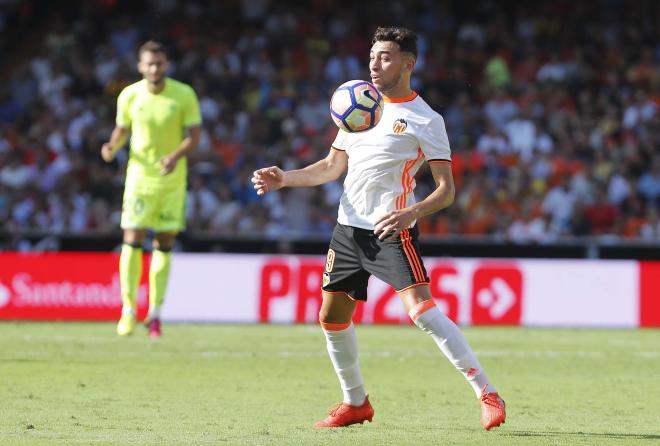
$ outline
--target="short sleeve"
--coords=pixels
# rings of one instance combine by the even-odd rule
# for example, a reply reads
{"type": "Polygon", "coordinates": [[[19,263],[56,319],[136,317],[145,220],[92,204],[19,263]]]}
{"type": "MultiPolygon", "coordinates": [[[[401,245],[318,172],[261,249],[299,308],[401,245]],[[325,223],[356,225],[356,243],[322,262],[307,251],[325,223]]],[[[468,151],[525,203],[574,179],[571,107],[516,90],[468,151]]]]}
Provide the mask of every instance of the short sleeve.
{"type": "Polygon", "coordinates": [[[349,145],[348,138],[348,133],[340,129],[339,129],[335,139],[332,144],[332,148],[343,151],[347,150],[349,145]]]}
{"type": "Polygon", "coordinates": [[[183,121],[184,127],[195,127],[201,125],[202,120],[201,115],[199,103],[197,96],[195,92],[192,88],[189,88],[189,92],[186,96],[185,105],[184,103],[183,121]]]}
{"type": "Polygon", "coordinates": [[[443,119],[439,114],[432,119],[420,133],[418,137],[420,147],[428,162],[437,161],[451,161],[451,152],[447,134],[443,119]]]}
{"type": "Polygon", "coordinates": [[[130,104],[132,96],[130,93],[132,91],[128,88],[124,88],[118,96],[117,103],[116,127],[127,128],[131,127],[132,120],[130,114],[130,104]]]}

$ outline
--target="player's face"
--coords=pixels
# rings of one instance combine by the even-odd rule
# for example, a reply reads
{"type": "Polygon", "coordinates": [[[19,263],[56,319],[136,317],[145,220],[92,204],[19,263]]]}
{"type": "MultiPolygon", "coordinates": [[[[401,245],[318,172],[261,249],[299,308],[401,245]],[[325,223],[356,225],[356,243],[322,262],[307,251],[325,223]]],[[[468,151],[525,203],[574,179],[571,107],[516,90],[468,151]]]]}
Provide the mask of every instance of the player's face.
{"type": "Polygon", "coordinates": [[[369,66],[372,83],[382,92],[387,93],[397,88],[404,79],[403,75],[412,70],[412,66],[411,57],[401,52],[397,43],[389,41],[377,41],[372,47],[370,53],[370,61],[369,66]]]}
{"type": "Polygon", "coordinates": [[[138,64],[138,70],[148,82],[155,84],[160,84],[164,80],[168,66],[168,61],[166,56],[164,53],[158,52],[144,51],[140,56],[138,64]]]}

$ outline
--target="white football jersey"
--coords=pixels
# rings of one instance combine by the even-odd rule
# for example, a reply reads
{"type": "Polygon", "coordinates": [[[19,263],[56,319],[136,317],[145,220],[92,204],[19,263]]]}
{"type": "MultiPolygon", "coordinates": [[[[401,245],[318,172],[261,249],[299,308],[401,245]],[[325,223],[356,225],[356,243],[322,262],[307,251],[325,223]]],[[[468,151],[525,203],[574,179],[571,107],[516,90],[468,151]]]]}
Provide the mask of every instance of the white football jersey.
{"type": "Polygon", "coordinates": [[[423,162],[451,162],[451,153],[443,118],[422,99],[414,91],[409,97],[386,100],[381,120],[372,130],[351,134],[340,129],[332,145],[334,149],[346,151],[348,158],[348,168],[338,213],[338,222],[342,224],[372,230],[376,220],[388,212],[409,206],[416,201],[413,192],[415,185],[414,176],[423,162]]]}

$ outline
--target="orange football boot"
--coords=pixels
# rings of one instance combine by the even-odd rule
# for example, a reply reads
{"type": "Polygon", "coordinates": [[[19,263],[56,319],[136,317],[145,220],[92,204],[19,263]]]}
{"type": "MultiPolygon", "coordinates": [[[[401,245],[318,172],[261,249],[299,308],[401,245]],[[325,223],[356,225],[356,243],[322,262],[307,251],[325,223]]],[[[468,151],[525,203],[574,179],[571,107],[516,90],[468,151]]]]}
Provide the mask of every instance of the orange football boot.
{"type": "Polygon", "coordinates": [[[367,395],[363,404],[359,406],[355,406],[345,403],[338,403],[329,413],[328,417],[325,419],[316,423],[315,427],[319,428],[330,427],[343,427],[358,423],[362,424],[365,420],[371,422],[374,415],[374,410],[370,403],[367,395]]]}
{"type": "Polygon", "coordinates": [[[481,403],[481,424],[486,430],[490,430],[491,428],[499,426],[504,423],[506,418],[505,403],[504,401],[497,392],[487,393],[485,391],[486,387],[485,385],[480,399],[481,403]]]}

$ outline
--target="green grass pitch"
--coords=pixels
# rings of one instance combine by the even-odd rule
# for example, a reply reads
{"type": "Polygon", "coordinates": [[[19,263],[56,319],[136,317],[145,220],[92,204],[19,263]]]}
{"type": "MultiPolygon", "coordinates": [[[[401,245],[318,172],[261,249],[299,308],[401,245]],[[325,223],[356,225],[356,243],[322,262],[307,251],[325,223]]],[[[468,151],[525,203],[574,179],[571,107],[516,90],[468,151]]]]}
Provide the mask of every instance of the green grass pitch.
{"type": "Polygon", "coordinates": [[[510,328],[466,328],[464,332],[508,405],[508,421],[501,427],[486,433],[479,424],[479,406],[469,386],[444,358],[430,338],[413,327],[358,327],[362,369],[375,413],[374,422],[342,429],[318,430],[311,427],[342,396],[318,326],[251,325],[164,325],[164,338],[151,342],[141,326],[131,338],[117,338],[112,324],[0,323],[0,445],[399,445],[660,445],[660,330],[569,330],[510,328]]]}

